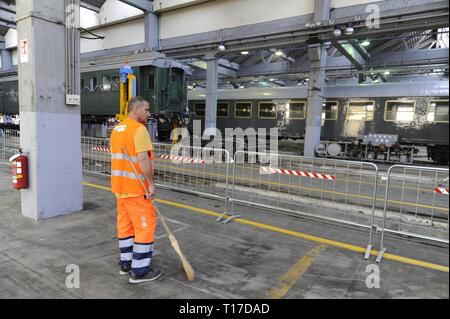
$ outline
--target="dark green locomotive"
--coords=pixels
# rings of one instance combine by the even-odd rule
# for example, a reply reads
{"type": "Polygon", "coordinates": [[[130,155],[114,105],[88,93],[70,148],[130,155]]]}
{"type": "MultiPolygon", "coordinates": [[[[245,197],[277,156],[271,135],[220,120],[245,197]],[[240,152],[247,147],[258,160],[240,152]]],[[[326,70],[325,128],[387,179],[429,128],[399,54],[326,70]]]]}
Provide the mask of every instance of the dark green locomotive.
{"type": "MultiPolygon", "coordinates": [[[[105,124],[114,119],[120,111],[120,68],[129,58],[132,65],[133,73],[136,77],[137,94],[149,101],[152,115],[158,122],[159,139],[167,139],[173,128],[183,126],[184,118],[188,115],[186,73],[188,69],[182,65],[159,56],[148,59],[139,56],[140,62],[134,62],[128,57],[123,57],[116,63],[105,63],[111,61],[111,58],[96,59],[95,63],[91,61],[82,61],[81,76],[81,124],[105,124]]],[[[19,114],[18,85],[17,74],[14,74],[7,79],[0,80],[0,113],[5,119],[9,116],[19,114]]],[[[18,125],[10,123],[0,123],[0,128],[19,129],[18,125]]]]}

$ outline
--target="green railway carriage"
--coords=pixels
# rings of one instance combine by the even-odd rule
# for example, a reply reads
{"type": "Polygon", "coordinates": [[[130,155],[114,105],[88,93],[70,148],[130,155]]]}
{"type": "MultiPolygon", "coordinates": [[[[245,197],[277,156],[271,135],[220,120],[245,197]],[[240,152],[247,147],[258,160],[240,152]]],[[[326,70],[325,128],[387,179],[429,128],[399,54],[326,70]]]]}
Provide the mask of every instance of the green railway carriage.
{"type": "MultiPolygon", "coordinates": [[[[140,66],[132,68],[133,72],[136,76],[137,90],[137,94],[149,101],[150,105],[150,110],[152,114],[158,114],[164,111],[178,112],[185,113],[187,107],[186,102],[186,94],[185,75],[183,69],[173,68],[166,69],[153,66],[140,66]]],[[[120,78],[118,70],[106,70],[102,71],[84,72],[81,76],[81,107],[82,121],[85,123],[92,121],[99,123],[118,114],[120,110],[119,99],[120,101],[120,78]]]]}

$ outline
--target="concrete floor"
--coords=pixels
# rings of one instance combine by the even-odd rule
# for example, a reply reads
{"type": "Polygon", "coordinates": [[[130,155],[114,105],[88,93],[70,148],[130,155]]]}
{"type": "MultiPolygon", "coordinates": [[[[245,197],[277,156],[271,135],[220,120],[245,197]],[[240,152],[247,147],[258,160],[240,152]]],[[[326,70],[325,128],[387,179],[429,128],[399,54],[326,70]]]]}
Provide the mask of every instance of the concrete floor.
{"type": "MultiPolygon", "coordinates": [[[[196,271],[197,278],[194,283],[189,283],[161,226],[158,230],[155,248],[158,252],[152,263],[164,270],[164,276],[156,282],[133,286],[127,283],[129,278],[118,276],[118,248],[115,231],[115,199],[109,191],[88,186],[84,188],[85,208],[83,212],[37,223],[20,216],[20,193],[11,190],[10,168],[0,164],[0,298],[174,298],[178,299],[223,298],[240,299],[275,298],[449,298],[448,247],[438,247],[392,238],[387,238],[386,245],[390,253],[447,267],[447,271],[434,270],[427,266],[418,266],[416,260],[408,263],[385,259],[380,265],[380,288],[366,288],[366,278],[371,274],[365,269],[374,262],[374,256],[368,261],[364,260],[363,253],[353,251],[355,246],[365,248],[368,238],[367,232],[272,213],[249,207],[237,208],[243,217],[226,225],[216,222],[216,217],[211,211],[222,213],[224,203],[172,191],[158,190],[158,198],[171,203],[157,204],[169,222],[182,249],[196,271]],[[66,267],[72,263],[80,267],[80,289],[66,288],[66,267]],[[183,204],[190,207],[175,207],[173,203],[183,204]],[[208,211],[199,211],[191,207],[202,208],[208,211]],[[339,243],[346,243],[352,245],[343,247],[339,243]]],[[[94,184],[108,186],[109,178],[86,175],[84,180],[94,184]]]]}

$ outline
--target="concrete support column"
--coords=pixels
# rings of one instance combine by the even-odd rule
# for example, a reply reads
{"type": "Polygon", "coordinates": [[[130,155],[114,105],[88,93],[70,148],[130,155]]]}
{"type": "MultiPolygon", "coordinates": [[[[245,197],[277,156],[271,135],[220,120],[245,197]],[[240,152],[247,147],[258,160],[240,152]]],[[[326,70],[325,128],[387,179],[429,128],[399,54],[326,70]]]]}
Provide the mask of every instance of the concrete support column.
{"type": "Polygon", "coordinates": [[[304,149],[304,155],[307,157],[315,157],[315,147],[320,144],[321,132],[321,122],[323,103],[323,88],[325,80],[325,68],[326,66],[327,50],[319,46],[310,46],[308,52],[310,59],[310,74],[308,92],[308,104],[306,126],[306,131],[304,149]]]}
{"type": "Polygon", "coordinates": [[[12,67],[12,55],[11,51],[4,48],[4,47],[2,49],[2,45],[4,46],[4,43],[0,43],[1,59],[1,67],[2,71],[6,71],[11,69],[12,67]]]}
{"type": "MultiPolygon", "coordinates": [[[[308,93],[308,107],[306,125],[306,130],[304,148],[304,155],[308,157],[315,157],[315,147],[320,144],[321,132],[321,121],[323,102],[323,88],[325,80],[325,70],[327,61],[327,50],[319,44],[314,44],[309,46],[308,51],[310,66],[310,71],[308,93]]],[[[315,22],[329,20],[330,18],[330,12],[331,0],[316,0],[314,18],[315,22]]]]}
{"type": "Polygon", "coordinates": [[[207,74],[206,97],[205,124],[205,129],[216,129],[217,125],[217,114],[218,82],[218,67],[219,69],[218,59],[212,55],[207,57],[207,74]]]}
{"type": "Polygon", "coordinates": [[[146,48],[155,49],[159,49],[159,16],[156,14],[152,12],[146,12],[145,15],[145,42],[146,48]]]}
{"type": "Polygon", "coordinates": [[[22,191],[22,214],[37,221],[43,219],[76,212],[83,209],[82,183],[81,130],[80,123],[81,119],[79,106],[67,106],[65,99],[65,25],[66,20],[65,1],[57,0],[16,0],[19,60],[19,92],[21,127],[21,146],[29,158],[30,189],[22,191]]]}

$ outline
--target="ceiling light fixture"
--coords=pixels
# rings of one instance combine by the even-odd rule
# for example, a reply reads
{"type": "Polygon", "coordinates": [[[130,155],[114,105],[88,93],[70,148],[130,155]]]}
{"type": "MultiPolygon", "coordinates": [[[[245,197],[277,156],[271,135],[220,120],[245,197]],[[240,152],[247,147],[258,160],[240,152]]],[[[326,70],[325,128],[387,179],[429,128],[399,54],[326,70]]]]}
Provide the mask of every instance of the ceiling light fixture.
{"type": "Polygon", "coordinates": [[[333,35],[336,37],[338,37],[342,35],[342,33],[341,29],[337,28],[336,27],[333,31],[333,35]]]}
{"type": "Polygon", "coordinates": [[[354,32],[354,28],[350,25],[346,27],[344,31],[344,34],[347,35],[352,35],[354,32]]]}
{"type": "Polygon", "coordinates": [[[279,57],[284,55],[284,54],[281,50],[277,50],[275,53],[275,55],[279,57]]]}
{"type": "Polygon", "coordinates": [[[226,48],[224,44],[221,44],[218,46],[218,50],[223,52],[224,50],[225,52],[226,48]]]}
{"type": "Polygon", "coordinates": [[[249,53],[249,51],[241,51],[241,55],[248,55],[249,53]]]}

